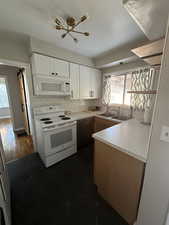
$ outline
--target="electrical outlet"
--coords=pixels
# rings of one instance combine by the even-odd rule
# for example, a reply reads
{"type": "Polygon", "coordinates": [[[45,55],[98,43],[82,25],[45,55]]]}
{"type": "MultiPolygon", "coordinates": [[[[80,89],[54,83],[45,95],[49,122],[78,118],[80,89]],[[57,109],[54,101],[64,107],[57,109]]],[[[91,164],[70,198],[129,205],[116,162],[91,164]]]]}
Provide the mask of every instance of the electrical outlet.
{"type": "Polygon", "coordinates": [[[160,138],[161,141],[169,142],[169,127],[167,126],[162,126],[160,138]]]}

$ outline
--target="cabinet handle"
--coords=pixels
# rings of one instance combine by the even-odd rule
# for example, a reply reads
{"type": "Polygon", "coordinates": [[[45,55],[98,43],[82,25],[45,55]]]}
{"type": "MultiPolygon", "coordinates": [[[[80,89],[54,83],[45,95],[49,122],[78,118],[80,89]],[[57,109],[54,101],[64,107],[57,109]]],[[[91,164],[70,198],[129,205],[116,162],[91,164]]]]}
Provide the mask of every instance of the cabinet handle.
{"type": "Polygon", "coordinates": [[[92,97],[92,91],[90,91],[90,97],[92,97]]]}
{"type": "Polygon", "coordinates": [[[52,72],[51,74],[54,75],[56,74],[52,72]]]}

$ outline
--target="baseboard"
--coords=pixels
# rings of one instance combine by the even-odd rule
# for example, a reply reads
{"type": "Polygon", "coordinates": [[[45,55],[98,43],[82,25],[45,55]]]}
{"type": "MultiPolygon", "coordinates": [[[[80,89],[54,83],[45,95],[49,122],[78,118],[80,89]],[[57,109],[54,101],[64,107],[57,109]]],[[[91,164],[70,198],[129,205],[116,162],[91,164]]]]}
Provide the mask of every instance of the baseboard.
{"type": "Polygon", "coordinates": [[[0,119],[4,119],[11,118],[10,114],[9,116],[1,116],[0,119]]]}
{"type": "Polygon", "coordinates": [[[16,132],[21,131],[26,129],[22,128],[17,128],[12,130],[14,130],[14,132],[16,132]]]}

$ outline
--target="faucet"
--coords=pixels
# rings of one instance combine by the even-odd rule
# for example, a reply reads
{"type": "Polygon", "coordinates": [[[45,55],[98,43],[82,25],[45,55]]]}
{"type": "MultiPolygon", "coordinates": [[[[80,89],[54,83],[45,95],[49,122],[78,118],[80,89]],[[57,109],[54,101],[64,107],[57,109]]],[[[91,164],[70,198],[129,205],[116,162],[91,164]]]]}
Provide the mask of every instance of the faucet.
{"type": "Polygon", "coordinates": [[[118,108],[113,109],[114,112],[116,112],[116,117],[119,118],[120,116],[120,106],[116,107],[118,108]]]}

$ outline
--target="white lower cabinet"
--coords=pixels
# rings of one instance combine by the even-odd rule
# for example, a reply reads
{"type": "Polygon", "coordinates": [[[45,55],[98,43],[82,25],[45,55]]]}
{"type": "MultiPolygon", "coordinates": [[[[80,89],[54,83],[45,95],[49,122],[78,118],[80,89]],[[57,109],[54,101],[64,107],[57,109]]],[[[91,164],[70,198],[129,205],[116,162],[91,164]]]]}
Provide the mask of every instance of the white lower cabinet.
{"type": "Polygon", "coordinates": [[[71,95],[71,99],[75,99],[75,100],[80,98],[80,90],[79,86],[80,82],[79,84],[80,80],[80,66],[77,64],[70,63],[70,85],[71,95]]]}
{"type": "Polygon", "coordinates": [[[83,99],[96,99],[101,97],[101,71],[100,71],[96,69],[91,68],[84,66],[80,66],[80,98],[83,99]]]}

